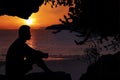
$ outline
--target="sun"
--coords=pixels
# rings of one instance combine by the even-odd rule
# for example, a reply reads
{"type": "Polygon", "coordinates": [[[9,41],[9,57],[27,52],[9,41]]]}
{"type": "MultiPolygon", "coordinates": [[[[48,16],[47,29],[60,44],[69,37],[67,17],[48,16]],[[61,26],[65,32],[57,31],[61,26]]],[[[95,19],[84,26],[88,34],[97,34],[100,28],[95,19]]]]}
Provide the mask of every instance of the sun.
{"type": "Polygon", "coordinates": [[[25,20],[25,24],[28,25],[33,25],[34,23],[34,19],[32,18],[28,18],[30,19],[25,20]]]}
{"type": "Polygon", "coordinates": [[[32,24],[32,20],[31,19],[27,19],[29,20],[26,20],[26,22],[28,25],[32,24]]]}

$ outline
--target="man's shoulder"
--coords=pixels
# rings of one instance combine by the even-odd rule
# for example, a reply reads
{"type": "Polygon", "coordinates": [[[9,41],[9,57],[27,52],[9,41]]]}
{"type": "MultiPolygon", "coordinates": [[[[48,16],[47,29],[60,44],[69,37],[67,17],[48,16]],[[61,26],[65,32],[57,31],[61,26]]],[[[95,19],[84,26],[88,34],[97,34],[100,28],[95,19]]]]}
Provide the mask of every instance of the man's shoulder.
{"type": "Polygon", "coordinates": [[[25,44],[19,39],[16,39],[10,46],[10,48],[16,48],[21,46],[25,44]]]}
{"type": "Polygon", "coordinates": [[[26,43],[22,40],[18,38],[19,39],[17,39],[12,43],[15,44],[24,44],[26,43]]]}

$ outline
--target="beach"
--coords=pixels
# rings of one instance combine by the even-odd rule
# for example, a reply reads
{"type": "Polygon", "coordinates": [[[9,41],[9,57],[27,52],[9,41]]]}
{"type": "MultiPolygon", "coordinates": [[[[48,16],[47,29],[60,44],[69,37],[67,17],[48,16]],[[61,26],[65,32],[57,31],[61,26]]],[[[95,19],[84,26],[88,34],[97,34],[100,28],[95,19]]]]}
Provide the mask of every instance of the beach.
{"type": "MultiPolygon", "coordinates": [[[[55,72],[58,71],[63,71],[70,74],[72,79],[73,80],[79,80],[80,76],[84,73],[86,72],[88,64],[87,63],[82,61],[83,60],[73,59],[65,59],[61,60],[47,60],[45,61],[47,65],[51,70],[55,72]]],[[[36,66],[38,65],[33,65],[33,70],[28,73],[38,72],[42,72],[44,71],[40,68],[36,66]]],[[[4,63],[6,62],[2,63],[1,62],[0,70],[0,74],[5,74],[5,64],[4,63]]]]}

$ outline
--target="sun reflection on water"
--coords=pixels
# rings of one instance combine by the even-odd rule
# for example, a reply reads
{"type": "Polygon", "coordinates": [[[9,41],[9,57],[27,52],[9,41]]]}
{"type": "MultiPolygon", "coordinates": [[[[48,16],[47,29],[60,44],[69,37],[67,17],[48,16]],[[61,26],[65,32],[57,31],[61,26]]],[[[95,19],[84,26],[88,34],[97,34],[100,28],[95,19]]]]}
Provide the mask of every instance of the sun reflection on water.
{"type": "Polygon", "coordinates": [[[43,60],[47,61],[51,61],[56,60],[54,61],[59,60],[65,60],[65,58],[62,58],[58,57],[60,58],[48,57],[48,58],[43,60]]]}
{"type": "Polygon", "coordinates": [[[27,41],[27,43],[30,47],[35,48],[36,48],[35,41],[35,35],[32,29],[31,31],[31,35],[32,35],[30,40],[27,41]]]}

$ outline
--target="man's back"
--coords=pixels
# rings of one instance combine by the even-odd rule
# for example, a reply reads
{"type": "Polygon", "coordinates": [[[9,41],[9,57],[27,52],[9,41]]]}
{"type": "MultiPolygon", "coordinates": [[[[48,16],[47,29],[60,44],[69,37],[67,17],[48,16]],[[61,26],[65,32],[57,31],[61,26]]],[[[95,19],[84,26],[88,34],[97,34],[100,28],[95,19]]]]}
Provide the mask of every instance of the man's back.
{"type": "MultiPolygon", "coordinates": [[[[17,41],[16,39],[10,47],[9,47],[6,58],[6,75],[8,75],[12,77],[13,76],[17,76],[24,75],[26,71],[25,72],[25,68],[26,68],[28,67],[24,65],[26,65],[25,60],[24,60],[26,56],[29,56],[25,53],[28,53],[29,50],[27,50],[27,44],[24,43],[21,39],[17,39],[17,41]]],[[[33,66],[30,66],[27,68],[31,67],[33,66]]]]}

